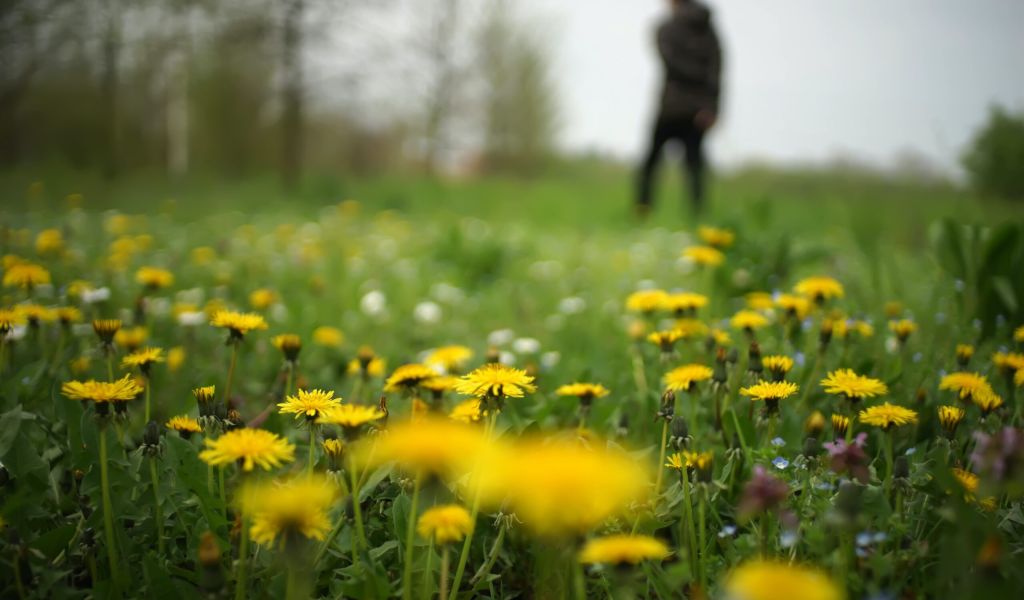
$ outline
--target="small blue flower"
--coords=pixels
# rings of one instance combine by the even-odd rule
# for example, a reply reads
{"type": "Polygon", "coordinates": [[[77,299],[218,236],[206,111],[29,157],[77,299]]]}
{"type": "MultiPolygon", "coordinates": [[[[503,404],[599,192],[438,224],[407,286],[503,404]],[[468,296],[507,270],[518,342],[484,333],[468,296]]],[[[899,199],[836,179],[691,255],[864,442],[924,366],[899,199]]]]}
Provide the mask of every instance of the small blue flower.
{"type": "Polygon", "coordinates": [[[916,452],[916,447],[910,447],[905,451],[905,455],[907,456],[911,456],[915,454],[916,452]]]}
{"type": "Polygon", "coordinates": [[[805,354],[801,352],[796,352],[793,357],[794,361],[796,365],[802,367],[805,365],[806,359],[805,354]]]}
{"type": "Polygon", "coordinates": [[[888,537],[886,533],[881,531],[877,532],[873,535],[873,543],[884,543],[888,537]]]}
{"type": "Polygon", "coordinates": [[[810,331],[813,327],[813,319],[807,318],[802,321],[801,326],[802,332],[806,332],[810,331]]]}
{"type": "Polygon", "coordinates": [[[783,470],[787,468],[790,464],[788,460],[780,456],[778,456],[772,460],[772,464],[778,469],[783,470]]]}
{"type": "Polygon", "coordinates": [[[719,538],[725,538],[734,536],[736,534],[737,528],[735,525],[729,524],[724,526],[717,534],[719,538]]]}
{"type": "Polygon", "coordinates": [[[866,549],[862,547],[858,547],[857,549],[856,547],[856,554],[858,558],[867,558],[870,554],[866,549]]]}
{"type": "Polygon", "coordinates": [[[822,481],[815,485],[815,489],[822,491],[831,491],[833,488],[832,484],[826,481],[822,481]]]}
{"type": "Polygon", "coordinates": [[[912,361],[915,363],[919,363],[921,362],[923,358],[923,354],[920,352],[916,352],[912,357],[912,361]]]}
{"type": "Polygon", "coordinates": [[[783,438],[779,437],[774,437],[770,442],[771,445],[775,447],[781,447],[785,446],[785,441],[783,438]]]}
{"type": "Polygon", "coordinates": [[[791,548],[797,541],[798,537],[796,532],[787,530],[783,532],[780,536],[779,543],[782,548],[791,548]]]}
{"type": "Polygon", "coordinates": [[[857,534],[855,539],[857,546],[867,546],[871,544],[875,536],[869,531],[865,531],[857,534]]]}
{"type": "Polygon", "coordinates": [[[946,322],[946,314],[943,312],[937,312],[934,317],[936,324],[942,324],[946,322]]]}

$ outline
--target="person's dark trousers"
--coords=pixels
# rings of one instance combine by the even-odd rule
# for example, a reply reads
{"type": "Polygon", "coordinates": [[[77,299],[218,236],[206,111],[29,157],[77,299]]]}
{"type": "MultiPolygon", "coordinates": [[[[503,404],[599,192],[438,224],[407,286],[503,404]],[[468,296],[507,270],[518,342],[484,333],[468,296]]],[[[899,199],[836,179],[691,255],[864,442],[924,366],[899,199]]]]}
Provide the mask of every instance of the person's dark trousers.
{"type": "Polygon", "coordinates": [[[694,117],[669,118],[662,116],[656,121],[649,151],[640,169],[637,202],[637,210],[642,214],[648,212],[652,205],[655,190],[654,181],[665,145],[670,141],[675,140],[682,143],[684,150],[684,164],[692,208],[695,215],[702,211],[704,200],[704,161],[703,148],[704,130],[694,125],[694,117]]]}

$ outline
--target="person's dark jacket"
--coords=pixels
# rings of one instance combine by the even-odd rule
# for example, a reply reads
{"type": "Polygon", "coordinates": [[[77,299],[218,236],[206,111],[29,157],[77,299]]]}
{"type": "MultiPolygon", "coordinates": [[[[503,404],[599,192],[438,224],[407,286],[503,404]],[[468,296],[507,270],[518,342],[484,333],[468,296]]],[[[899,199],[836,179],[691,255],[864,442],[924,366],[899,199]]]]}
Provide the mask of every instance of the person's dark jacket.
{"type": "Polygon", "coordinates": [[[684,1],[676,8],[670,18],[660,25],[657,31],[657,45],[665,67],[665,82],[662,95],[660,111],[661,118],[691,118],[700,111],[705,110],[717,115],[719,105],[722,57],[719,41],[712,23],[710,9],[696,1],[684,1]]]}

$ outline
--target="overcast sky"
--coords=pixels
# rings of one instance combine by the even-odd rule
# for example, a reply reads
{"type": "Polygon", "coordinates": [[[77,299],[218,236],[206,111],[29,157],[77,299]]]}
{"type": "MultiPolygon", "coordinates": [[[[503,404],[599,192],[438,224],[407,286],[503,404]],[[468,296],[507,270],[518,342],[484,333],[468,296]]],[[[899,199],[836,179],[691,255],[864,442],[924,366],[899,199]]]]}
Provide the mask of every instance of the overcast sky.
{"type": "MultiPolygon", "coordinates": [[[[824,161],[841,154],[857,156],[882,166],[907,149],[918,151],[945,168],[954,169],[960,149],[993,102],[1024,109],[1024,0],[710,0],[724,46],[726,65],[725,112],[713,140],[712,155],[726,165],[759,158],[780,161],[824,161]]],[[[522,0],[549,24],[563,106],[562,143],[571,150],[596,149],[630,157],[640,154],[655,105],[660,71],[652,39],[653,29],[665,12],[667,0],[522,0]]]]}

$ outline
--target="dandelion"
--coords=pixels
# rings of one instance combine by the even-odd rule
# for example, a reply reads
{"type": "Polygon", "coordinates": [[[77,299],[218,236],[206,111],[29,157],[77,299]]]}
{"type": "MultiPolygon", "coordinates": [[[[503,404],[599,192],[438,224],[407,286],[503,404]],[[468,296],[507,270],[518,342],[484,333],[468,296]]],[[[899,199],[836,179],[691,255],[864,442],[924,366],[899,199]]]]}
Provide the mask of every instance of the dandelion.
{"type": "Polygon", "coordinates": [[[804,422],[804,431],[812,437],[819,437],[825,426],[825,419],[823,414],[819,411],[813,411],[804,422]]]}
{"type": "Polygon", "coordinates": [[[187,415],[179,415],[171,418],[165,423],[165,427],[171,430],[178,432],[182,438],[187,439],[194,433],[200,433],[202,430],[199,421],[187,415]]]}
{"type": "Polygon", "coordinates": [[[600,398],[606,396],[611,392],[601,384],[583,383],[573,383],[560,386],[556,391],[556,394],[562,396],[569,396],[578,398],[582,402],[588,402],[595,398],[600,398]]]}
{"type": "Polygon", "coordinates": [[[50,273],[42,266],[27,262],[23,262],[10,265],[5,265],[5,270],[2,282],[5,287],[13,287],[23,289],[30,292],[35,287],[42,285],[49,284],[51,281],[50,273]]]}
{"type": "Polygon", "coordinates": [[[144,390],[129,374],[118,380],[107,382],[91,380],[85,381],[75,381],[65,382],[62,386],[62,394],[71,399],[91,402],[96,406],[98,411],[106,411],[103,407],[113,403],[124,403],[134,399],[144,390]]]}
{"type": "Polygon", "coordinates": [[[215,327],[228,329],[232,340],[241,340],[249,332],[255,330],[265,330],[269,327],[261,315],[254,313],[243,313],[225,310],[220,310],[214,314],[211,320],[211,324],[215,327]]]}
{"type": "Polygon", "coordinates": [[[477,422],[482,418],[481,405],[481,401],[476,398],[471,398],[463,401],[456,405],[448,415],[450,419],[464,423],[472,423],[477,422]]]}
{"type": "Polygon", "coordinates": [[[975,474],[961,468],[954,468],[952,471],[953,476],[963,488],[965,492],[964,497],[967,502],[976,503],[984,509],[990,511],[995,509],[997,500],[993,497],[986,497],[979,500],[976,495],[979,485],[980,478],[975,474]]]}
{"type": "Polygon", "coordinates": [[[760,291],[747,293],[745,297],[746,308],[753,311],[765,311],[771,309],[776,304],[771,293],[760,291]]]}
{"type": "Polygon", "coordinates": [[[1022,325],[1017,327],[1014,331],[1013,335],[1014,341],[1020,343],[1024,343],[1024,325],[1022,325]]]}
{"type": "Polygon", "coordinates": [[[1024,354],[1019,353],[995,352],[992,357],[993,365],[999,370],[1005,374],[1011,374],[1017,371],[1024,369],[1024,354]]]}
{"type": "Polygon", "coordinates": [[[387,415],[377,407],[351,404],[339,404],[324,411],[319,418],[319,423],[323,424],[338,425],[349,431],[353,431],[363,425],[383,418],[387,415]]]}
{"type": "Polygon", "coordinates": [[[889,321],[889,328],[896,336],[898,341],[902,344],[906,342],[906,341],[913,332],[917,330],[918,326],[911,319],[899,319],[901,320],[889,321]]]}
{"type": "Polygon", "coordinates": [[[147,347],[133,352],[122,358],[121,365],[122,368],[138,368],[142,374],[148,377],[150,369],[152,364],[165,362],[165,358],[163,353],[163,349],[154,347],[147,347]]]}
{"type": "Polygon", "coordinates": [[[149,266],[144,266],[137,270],[135,276],[136,282],[153,291],[168,287],[174,283],[174,275],[169,271],[165,269],[149,266]]]}
{"type": "Polygon", "coordinates": [[[835,436],[839,438],[844,438],[849,428],[850,422],[850,418],[839,414],[832,414],[830,418],[835,436]]]}
{"type": "Polygon", "coordinates": [[[36,252],[43,256],[59,255],[64,251],[65,243],[62,232],[58,229],[51,228],[40,231],[36,238],[35,243],[36,252]]]}
{"type": "Polygon", "coordinates": [[[341,330],[335,327],[327,326],[321,326],[314,329],[312,335],[313,341],[316,345],[327,348],[340,348],[344,341],[344,336],[341,330]]]}
{"type": "Polygon", "coordinates": [[[845,595],[841,587],[822,571],[786,562],[755,560],[743,564],[731,571],[726,578],[724,588],[729,597],[738,600],[843,600],[845,595]]]}
{"type": "Polygon", "coordinates": [[[300,337],[295,334],[280,334],[272,338],[271,342],[274,347],[281,351],[285,359],[289,363],[294,364],[297,360],[302,347],[302,342],[300,337]]]}
{"type": "Polygon", "coordinates": [[[489,363],[461,377],[455,389],[459,394],[474,396],[480,398],[521,398],[526,393],[533,393],[537,389],[533,384],[534,378],[522,370],[495,363],[489,363]]]}
{"type": "Polygon", "coordinates": [[[663,542],[652,537],[641,535],[614,535],[589,540],[584,546],[579,555],[579,562],[587,564],[635,565],[646,560],[661,560],[669,556],[669,550],[663,542]]]}
{"type": "Polygon", "coordinates": [[[752,400],[759,400],[765,402],[765,411],[767,415],[777,414],[779,406],[779,401],[789,397],[796,393],[799,389],[797,384],[783,381],[779,382],[769,382],[763,381],[745,388],[741,388],[740,394],[748,397],[752,400]]]}
{"type": "Polygon", "coordinates": [[[410,392],[424,382],[438,376],[438,372],[431,368],[423,364],[414,363],[402,365],[395,369],[385,382],[384,391],[389,392],[395,392],[399,391],[410,392]]]}
{"type": "Polygon", "coordinates": [[[957,393],[960,400],[970,402],[974,397],[986,394],[991,392],[991,386],[985,377],[976,373],[960,371],[948,374],[942,377],[939,384],[939,389],[953,391],[957,393]]]}
{"type": "Polygon", "coordinates": [[[762,366],[769,371],[774,381],[781,382],[793,367],[794,363],[793,359],[784,355],[770,355],[762,358],[762,366]]]}
{"type": "Polygon", "coordinates": [[[888,393],[888,386],[879,380],[857,374],[851,369],[838,369],[830,373],[820,382],[827,393],[841,395],[854,402],[888,393]]]}
{"type": "Polygon", "coordinates": [[[366,440],[353,451],[357,464],[365,466],[376,466],[393,461],[408,472],[424,476],[435,475],[451,478],[467,473],[478,459],[491,451],[493,446],[481,430],[454,421],[432,417],[426,417],[416,422],[405,422],[389,427],[388,435],[366,440]]]}
{"type": "Polygon", "coordinates": [[[32,328],[38,327],[41,322],[51,322],[57,319],[56,310],[33,303],[18,305],[16,308],[32,328]]]}
{"type": "Polygon", "coordinates": [[[356,357],[349,363],[348,372],[351,374],[358,374],[364,379],[372,377],[379,377],[383,375],[385,368],[385,363],[383,359],[377,356],[369,346],[359,346],[356,357]]]}
{"type": "Polygon", "coordinates": [[[981,409],[983,416],[986,416],[1004,404],[1001,396],[994,392],[991,388],[987,388],[971,396],[971,401],[981,409]]]}
{"type": "Polygon", "coordinates": [[[956,430],[965,417],[966,412],[962,408],[955,406],[940,406],[938,409],[938,417],[941,425],[950,439],[954,436],[956,430]]]}
{"type": "Polygon", "coordinates": [[[278,296],[276,292],[270,289],[265,288],[261,288],[252,292],[249,297],[250,306],[255,310],[262,311],[267,309],[278,301],[278,296]]]}
{"type": "Polygon", "coordinates": [[[844,297],[844,290],[842,284],[833,278],[825,276],[815,276],[806,278],[801,280],[794,286],[793,290],[798,294],[809,298],[818,305],[831,299],[844,297]]]}
{"type": "Polygon", "coordinates": [[[709,226],[700,226],[697,231],[698,235],[703,242],[708,245],[716,248],[723,249],[732,246],[735,240],[735,235],[731,230],[709,226]]]}
{"type": "Polygon", "coordinates": [[[766,327],[769,323],[768,319],[760,313],[749,310],[741,310],[734,314],[730,321],[730,325],[735,329],[742,330],[751,336],[755,330],[766,327]]]}
{"type": "Polygon", "coordinates": [[[473,523],[469,512],[463,507],[459,505],[441,505],[427,510],[420,516],[417,522],[417,531],[420,536],[431,540],[438,545],[445,545],[463,540],[473,527],[473,523]]]}
{"type": "Polygon", "coordinates": [[[719,249],[708,245],[695,245],[686,248],[683,252],[682,257],[700,266],[711,267],[719,266],[724,262],[725,256],[719,249]]]}
{"type": "Polygon", "coordinates": [[[666,354],[671,353],[676,342],[683,337],[682,332],[677,329],[669,329],[671,330],[658,331],[650,333],[646,339],[651,343],[659,347],[662,353],[666,354]]]}
{"type": "Polygon", "coordinates": [[[791,294],[780,294],[775,300],[775,305],[783,310],[788,318],[800,320],[804,319],[810,312],[811,308],[810,300],[803,296],[791,294]]]}
{"type": "Polygon", "coordinates": [[[148,330],[144,327],[140,326],[124,329],[119,329],[114,336],[114,343],[124,348],[130,353],[134,352],[144,344],[148,338],[149,334],[148,330]]]}
{"type": "Polygon", "coordinates": [[[668,294],[663,303],[663,308],[668,311],[673,313],[678,317],[695,314],[697,310],[706,306],[709,300],[706,295],[690,292],[668,294]]]}
{"type": "Polygon", "coordinates": [[[281,482],[255,484],[243,489],[240,495],[242,511],[251,522],[250,535],[254,542],[271,546],[278,540],[285,540],[297,536],[323,541],[331,528],[329,511],[340,495],[336,485],[324,477],[305,477],[281,482]]]}
{"type": "Polygon", "coordinates": [[[866,424],[879,427],[884,431],[888,431],[892,426],[903,426],[909,424],[917,423],[918,416],[916,411],[886,402],[881,405],[869,407],[861,411],[858,416],[858,420],[866,424]]]}
{"type": "Polygon", "coordinates": [[[241,467],[245,472],[252,471],[256,466],[267,471],[294,460],[295,446],[283,438],[271,432],[259,429],[242,428],[225,433],[217,439],[208,439],[204,441],[206,449],[199,453],[199,458],[211,466],[223,466],[239,462],[241,467]]]}
{"type": "Polygon", "coordinates": [[[955,349],[955,353],[958,365],[962,368],[967,366],[974,354],[975,350],[973,346],[968,344],[958,344],[955,349]]]}
{"type": "Polygon", "coordinates": [[[346,445],[344,441],[337,438],[326,438],[320,443],[325,454],[331,462],[332,468],[336,469],[340,463],[343,456],[346,445]]]}
{"type": "Polygon", "coordinates": [[[628,311],[641,313],[645,315],[650,315],[657,311],[662,310],[665,306],[669,295],[663,290],[656,289],[652,290],[641,290],[633,293],[626,299],[626,307],[628,311]]]}
{"type": "Polygon", "coordinates": [[[458,345],[450,345],[437,348],[430,352],[424,360],[425,364],[432,366],[439,367],[446,373],[459,373],[473,356],[473,352],[469,347],[458,345]]]}
{"type": "Polygon", "coordinates": [[[663,382],[666,390],[674,392],[684,392],[691,391],[696,383],[710,379],[713,373],[712,368],[699,364],[688,364],[674,369],[665,374],[663,378],[663,382]]]}
{"type": "Polygon", "coordinates": [[[0,338],[4,337],[16,327],[25,324],[25,318],[21,311],[14,308],[0,308],[0,338]]]}
{"type": "Polygon", "coordinates": [[[304,417],[309,422],[315,421],[331,411],[341,406],[341,399],[334,396],[334,392],[317,389],[311,390],[303,390],[299,389],[295,396],[287,396],[285,402],[276,404],[282,414],[294,414],[296,418],[304,417]]]}
{"type": "Polygon", "coordinates": [[[55,316],[62,326],[66,328],[75,323],[81,322],[83,319],[82,312],[76,307],[61,307],[56,309],[55,316]]]}

